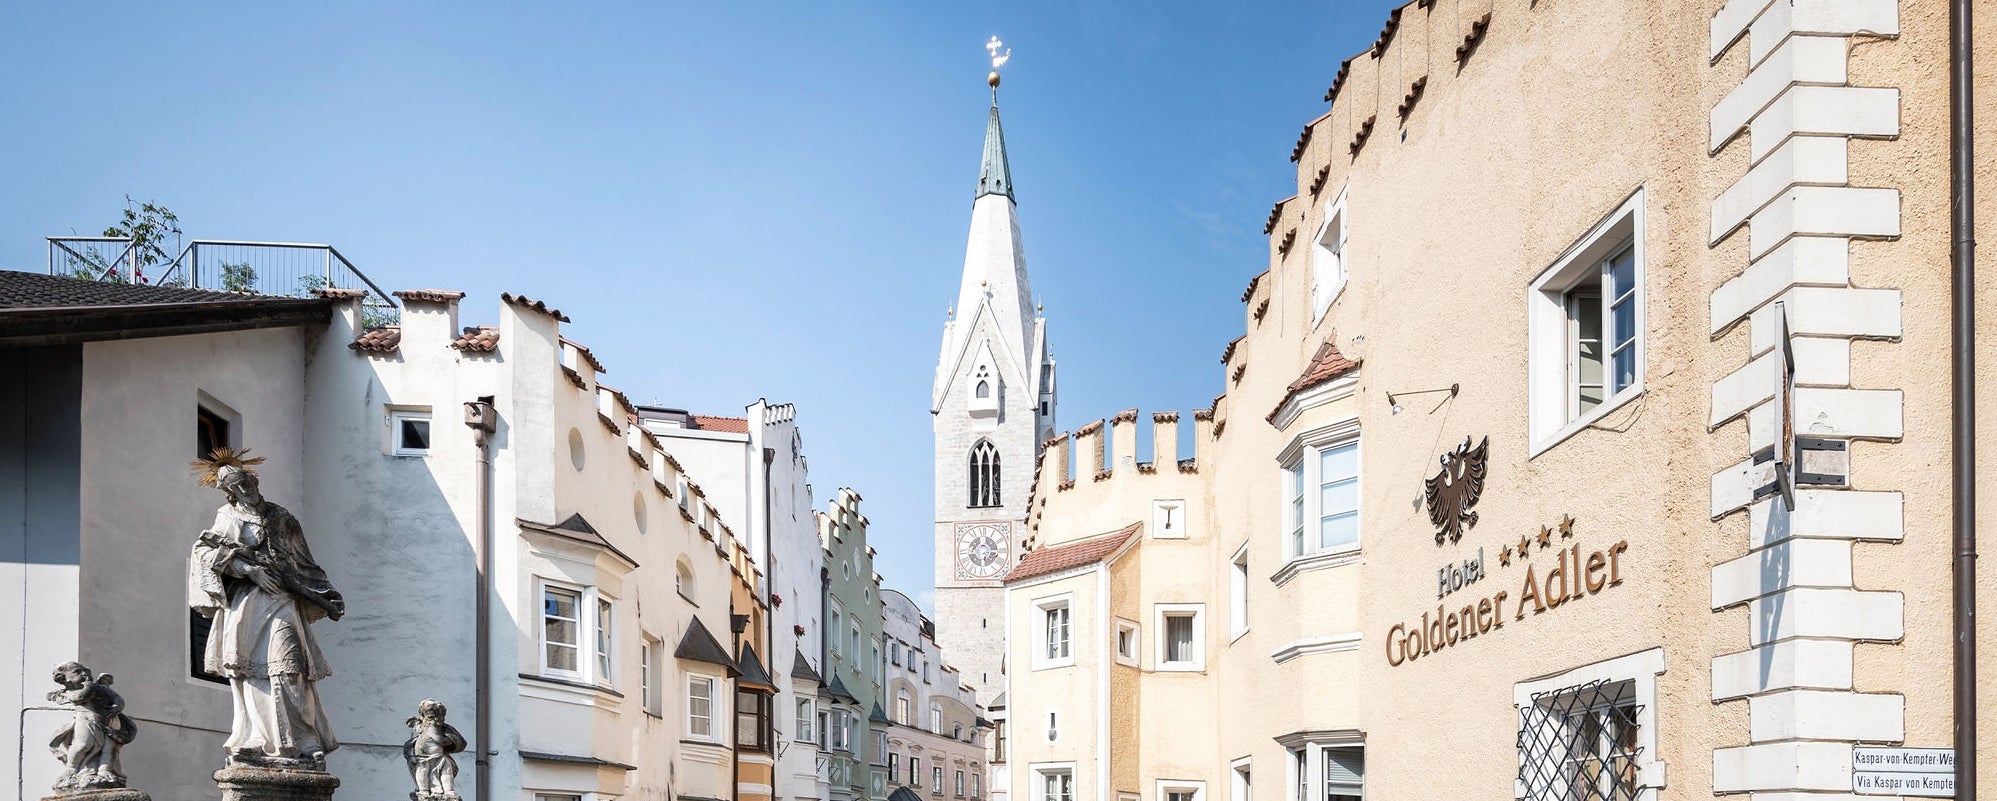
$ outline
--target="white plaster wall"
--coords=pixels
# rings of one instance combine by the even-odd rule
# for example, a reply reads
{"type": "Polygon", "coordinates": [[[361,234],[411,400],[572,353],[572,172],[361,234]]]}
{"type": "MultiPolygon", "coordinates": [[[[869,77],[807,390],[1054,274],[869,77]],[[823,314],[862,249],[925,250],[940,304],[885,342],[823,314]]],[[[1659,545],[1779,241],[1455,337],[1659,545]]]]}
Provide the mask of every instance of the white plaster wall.
{"type": "MultiPolygon", "coordinates": [[[[299,419],[305,407],[307,333],[297,327],[84,344],[81,403],[80,552],[83,559],[73,656],[99,671],[112,673],[142,731],[122,757],[132,785],[163,799],[213,794],[212,773],[223,765],[222,743],[231,717],[226,687],[189,678],[186,564],[195,535],[212,524],[223,495],[196,484],[187,467],[196,455],[196,407],[204,393],[233,412],[232,439],[268,460],[258,468],[265,496],[297,514],[313,546],[327,545],[339,536],[331,520],[311,505],[305,491],[305,441],[299,419]]],[[[46,787],[54,761],[37,747],[25,763],[32,772],[28,790],[46,787]]],[[[329,709],[337,734],[355,721],[329,709]]],[[[324,637],[343,623],[322,620],[313,630],[324,637]]],[[[30,689],[38,700],[48,688],[30,672],[30,689]]],[[[337,674],[342,673],[340,649],[327,652],[337,674]]],[[[331,576],[337,587],[344,577],[337,569],[331,576]]],[[[37,653],[40,662],[55,655],[37,653]]]]}

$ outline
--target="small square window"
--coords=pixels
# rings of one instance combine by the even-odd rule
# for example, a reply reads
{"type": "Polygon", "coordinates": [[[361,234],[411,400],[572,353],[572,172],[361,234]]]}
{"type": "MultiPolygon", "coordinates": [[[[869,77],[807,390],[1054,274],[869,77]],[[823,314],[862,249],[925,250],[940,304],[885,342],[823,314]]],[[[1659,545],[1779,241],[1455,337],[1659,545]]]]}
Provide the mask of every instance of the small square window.
{"type": "Polygon", "coordinates": [[[1155,539],[1183,539],[1189,537],[1189,530],[1187,518],[1187,503],[1183,500],[1154,500],[1153,505],[1153,519],[1152,534],[1155,539]]]}
{"type": "Polygon", "coordinates": [[[1158,644],[1156,669],[1163,671],[1196,671],[1204,669],[1204,652],[1205,646],[1203,604],[1158,604],[1156,626],[1158,644]]]}
{"type": "Polygon", "coordinates": [[[1116,631],[1115,650],[1118,663],[1133,666],[1138,665],[1139,627],[1137,623],[1119,618],[1116,622],[1116,631]]]}
{"type": "Polygon", "coordinates": [[[429,453],[431,445],[431,420],[428,411],[404,410],[398,410],[390,412],[390,423],[393,454],[399,456],[425,456],[429,453]]]}

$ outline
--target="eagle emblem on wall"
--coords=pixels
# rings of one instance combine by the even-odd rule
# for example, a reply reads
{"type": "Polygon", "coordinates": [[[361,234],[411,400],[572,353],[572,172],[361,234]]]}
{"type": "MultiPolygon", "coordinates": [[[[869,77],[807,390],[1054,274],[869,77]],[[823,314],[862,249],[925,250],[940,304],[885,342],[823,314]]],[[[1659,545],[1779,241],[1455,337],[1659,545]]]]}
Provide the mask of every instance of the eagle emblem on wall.
{"type": "Polygon", "coordinates": [[[1440,457],[1441,469],[1434,477],[1425,480],[1425,500],[1431,521],[1437,528],[1435,539],[1438,546],[1459,541],[1465,530],[1474,526],[1478,520],[1478,513],[1472,510],[1478,501],[1483,489],[1487,469],[1488,435],[1473,449],[1467,436],[1461,445],[1440,457]]]}

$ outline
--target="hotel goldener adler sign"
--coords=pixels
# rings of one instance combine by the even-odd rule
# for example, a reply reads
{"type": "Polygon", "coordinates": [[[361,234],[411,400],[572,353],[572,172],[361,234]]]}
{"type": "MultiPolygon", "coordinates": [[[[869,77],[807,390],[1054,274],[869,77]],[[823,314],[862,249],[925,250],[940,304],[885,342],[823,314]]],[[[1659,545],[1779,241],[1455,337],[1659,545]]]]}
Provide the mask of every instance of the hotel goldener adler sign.
{"type": "MultiPolygon", "coordinates": [[[[1449,597],[1489,578],[1485,547],[1478,547],[1472,556],[1446,563],[1437,572],[1437,607],[1388,630],[1385,644],[1387,661],[1394,667],[1503,629],[1508,617],[1514,624],[1622,584],[1621,556],[1628,550],[1627,539],[1597,550],[1586,550],[1577,539],[1576,518],[1563,514],[1556,524],[1540,525],[1537,532],[1521,534],[1515,543],[1507,539],[1496,550],[1499,570],[1518,564],[1525,571],[1515,594],[1503,588],[1460,604],[1449,597]]],[[[1426,502],[1439,546],[1456,543],[1477,523],[1478,515],[1472,509],[1482,495],[1487,468],[1489,437],[1473,447],[1468,436],[1461,445],[1441,457],[1441,472],[1424,481],[1426,502]]]]}

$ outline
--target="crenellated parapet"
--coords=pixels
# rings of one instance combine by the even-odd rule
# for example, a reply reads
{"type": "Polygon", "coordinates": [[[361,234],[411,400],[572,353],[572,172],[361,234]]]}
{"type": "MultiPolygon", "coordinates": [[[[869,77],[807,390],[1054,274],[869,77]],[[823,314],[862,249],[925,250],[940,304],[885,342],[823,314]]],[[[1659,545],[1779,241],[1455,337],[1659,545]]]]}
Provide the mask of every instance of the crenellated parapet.
{"type": "Polygon", "coordinates": [[[1174,411],[1153,412],[1150,416],[1150,458],[1140,460],[1143,418],[1138,409],[1132,408],[1046,440],[1036,463],[1028,503],[1029,545],[1049,507],[1057,505],[1078,509],[1115,494],[1180,493],[1176,485],[1196,478],[1200,472],[1199,449],[1215,435],[1212,415],[1205,409],[1193,413],[1192,451],[1181,452],[1181,412],[1174,411]]]}

